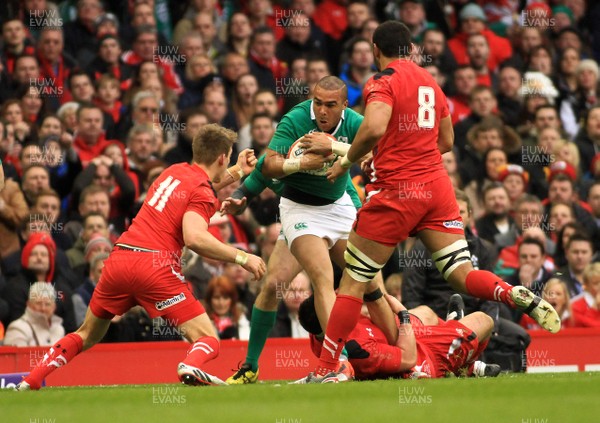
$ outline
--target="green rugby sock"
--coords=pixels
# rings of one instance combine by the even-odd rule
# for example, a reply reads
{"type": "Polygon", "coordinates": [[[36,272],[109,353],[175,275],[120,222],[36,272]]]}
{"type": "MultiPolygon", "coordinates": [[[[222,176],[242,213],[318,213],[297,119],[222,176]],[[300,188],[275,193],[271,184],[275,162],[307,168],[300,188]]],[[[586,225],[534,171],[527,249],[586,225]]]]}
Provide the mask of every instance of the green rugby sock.
{"type": "Polygon", "coordinates": [[[250,328],[251,328],[246,359],[246,363],[250,364],[253,372],[258,369],[258,361],[263,349],[270,330],[274,327],[276,319],[276,311],[264,311],[253,305],[250,328]]]}

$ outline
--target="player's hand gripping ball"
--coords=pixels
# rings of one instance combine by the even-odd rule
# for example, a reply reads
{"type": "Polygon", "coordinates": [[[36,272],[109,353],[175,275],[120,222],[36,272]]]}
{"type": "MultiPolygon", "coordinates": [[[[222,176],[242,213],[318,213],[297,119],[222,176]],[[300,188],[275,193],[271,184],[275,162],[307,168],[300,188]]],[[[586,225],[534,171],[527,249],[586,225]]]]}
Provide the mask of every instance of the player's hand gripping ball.
{"type": "Polygon", "coordinates": [[[318,154],[324,156],[326,161],[323,164],[319,169],[309,170],[303,170],[300,172],[320,176],[325,176],[327,171],[335,162],[338,156],[331,152],[331,141],[337,141],[335,137],[330,134],[322,133],[311,133],[309,138],[313,138],[310,141],[304,136],[295,141],[290,148],[288,153],[287,158],[300,159],[307,153],[318,154]],[[325,143],[312,136],[317,135],[327,137],[329,140],[325,143]]]}

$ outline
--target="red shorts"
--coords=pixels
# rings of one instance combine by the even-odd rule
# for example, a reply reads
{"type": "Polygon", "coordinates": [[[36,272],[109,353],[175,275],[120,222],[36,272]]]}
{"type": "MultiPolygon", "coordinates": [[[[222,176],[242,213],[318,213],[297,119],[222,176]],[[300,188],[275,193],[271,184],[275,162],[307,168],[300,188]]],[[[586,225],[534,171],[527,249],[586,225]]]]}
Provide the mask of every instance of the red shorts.
{"type": "Polygon", "coordinates": [[[429,358],[433,361],[433,365],[435,373],[434,377],[444,377],[447,372],[458,375],[460,369],[474,362],[477,358],[476,354],[479,347],[479,342],[476,334],[461,323],[454,320],[452,320],[437,326],[430,326],[424,327],[428,330],[415,331],[418,341],[428,352],[429,358]]]}
{"type": "Polygon", "coordinates": [[[448,233],[463,234],[464,230],[454,193],[454,189],[448,176],[444,176],[430,182],[402,181],[398,183],[398,189],[384,189],[373,192],[358,213],[353,229],[361,237],[389,246],[394,246],[408,237],[416,235],[421,230],[428,229],[448,233]]]}
{"type": "Polygon", "coordinates": [[[151,318],[162,316],[167,319],[181,324],[205,312],[204,308],[195,297],[179,273],[179,269],[160,253],[130,251],[117,249],[112,252],[106,261],[99,281],[95,289],[90,302],[90,309],[97,318],[110,319],[115,315],[121,315],[134,306],[141,305],[148,313],[151,318]]]}

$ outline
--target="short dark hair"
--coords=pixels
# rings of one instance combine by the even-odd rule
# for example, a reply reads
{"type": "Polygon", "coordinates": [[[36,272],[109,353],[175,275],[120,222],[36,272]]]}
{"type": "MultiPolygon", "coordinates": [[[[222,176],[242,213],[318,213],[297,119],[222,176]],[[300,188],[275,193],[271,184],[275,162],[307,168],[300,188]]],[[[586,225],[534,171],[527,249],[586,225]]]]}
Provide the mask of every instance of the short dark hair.
{"type": "Polygon", "coordinates": [[[267,26],[260,26],[254,30],[250,38],[250,44],[253,44],[256,39],[259,35],[269,34],[275,36],[273,29],[267,26]]]}
{"type": "Polygon", "coordinates": [[[108,222],[106,218],[101,213],[97,212],[91,212],[83,216],[82,222],[82,226],[85,227],[85,225],[88,219],[92,217],[100,217],[105,223],[108,227],[108,222]]]}
{"type": "Polygon", "coordinates": [[[250,121],[251,126],[254,124],[255,120],[262,118],[264,118],[268,119],[272,122],[274,121],[273,117],[269,114],[265,112],[261,113],[255,113],[251,116],[250,121]]]}
{"type": "Polygon", "coordinates": [[[410,56],[411,51],[412,37],[411,33],[407,26],[403,23],[398,21],[390,20],[379,25],[376,29],[373,35],[373,42],[379,49],[385,57],[393,58],[410,56]]]}
{"type": "Polygon", "coordinates": [[[534,116],[538,116],[537,115],[540,110],[546,109],[550,109],[553,110],[558,116],[558,112],[557,109],[553,105],[547,104],[543,104],[538,106],[537,106],[534,112],[534,116]]]}
{"type": "Polygon", "coordinates": [[[314,295],[311,295],[305,300],[301,303],[298,313],[298,318],[301,325],[306,331],[314,335],[322,334],[322,329],[316,312],[314,300],[314,295]]]}
{"type": "Polygon", "coordinates": [[[75,69],[69,74],[68,79],[68,87],[71,91],[72,89],[72,82],[73,78],[81,76],[83,76],[87,77],[90,82],[91,85],[92,83],[92,79],[89,74],[84,71],[84,70],[78,68],[76,69],[75,69]]]}
{"type": "Polygon", "coordinates": [[[85,188],[84,188],[80,195],[79,200],[79,204],[83,204],[85,200],[88,196],[93,195],[100,193],[104,193],[110,201],[110,195],[108,191],[104,188],[101,187],[97,185],[89,185],[85,188]]]}
{"type": "Polygon", "coordinates": [[[565,246],[565,250],[568,250],[573,242],[587,242],[590,246],[590,247],[593,253],[594,249],[594,248],[592,240],[585,234],[581,232],[574,232],[569,238],[565,246]]]}
{"type": "Polygon", "coordinates": [[[545,255],[546,253],[545,247],[541,241],[535,238],[531,237],[527,237],[522,240],[522,241],[518,248],[520,251],[521,246],[525,245],[526,244],[533,245],[537,245],[540,249],[542,255],[545,255]]]}
{"type": "Polygon", "coordinates": [[[342,101],[345,101],[348,97],[348,88],[345,82],[339,78],[335,76],[326,76],[319,80],[315,86],[327,91],[336,91],[341,90],[342,97],[342,101]]]}
{"type": "Polygon", "coordinates": [[[216,124],[207,124],[201,128],[194,138],[192,143],[193,157],[193,162],[209,165],[215,162],[221,154],[228,154],[237,139],[237,134],[233,131],[216,124]]]}
{"type": "Polygon", "coordinates": [[[102,119],[104,122],[104,116],[100,107],[94,104],[90,103],[79,103],[80,105],[76,112],[76,119],[78,123],[81,115],[84,110],[87,110],[94,109],[100,111],[102,115],[102,119]]]}
{"type": "Polygon", "coordinates": [[[563,182],[569,182],[573,191],[575,191],[576,187],[575,183],[570,177],[565,174],[561,173],[558,173],[560,174],[556,174],[549,182],[549,186],[550,185],[556,181],[563,182]]]}

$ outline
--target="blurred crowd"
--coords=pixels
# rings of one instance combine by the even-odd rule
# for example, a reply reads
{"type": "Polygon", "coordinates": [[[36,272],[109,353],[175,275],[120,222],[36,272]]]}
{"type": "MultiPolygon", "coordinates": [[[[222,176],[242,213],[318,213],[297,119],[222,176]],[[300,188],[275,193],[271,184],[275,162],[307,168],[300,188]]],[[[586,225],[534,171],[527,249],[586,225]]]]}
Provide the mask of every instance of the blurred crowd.
{"type": "MultiPolygon", "coordinates": [[[[252,148],[258,158],[266,149],[281,116],[311,96],[315,84],[325,75],[337,75],[347,83],[349,108],[363,111],[362,87],[377,71],[372,58],[372,33],[380,22],[395,18],[407,24],[414,37],[413,60],[429,71],[446,94],[455,130],[455,149],[442,158],[458,192],[474,266],[495,272],[510,283],[526,285],[555,305],[566,326],[600,326],[600,111],[599,95],[600,2],[580,0],[517,1],[351,0],[65,0],[5,0],[0,6],[0,154],[6,179],[0,198],[0,341],[7,345],[50,345],[80,324],[114,242],[136,215],[153,180],[169,165],[192,160],[192,137],[206,123],[218,123],[240,134],[231,161],[245,148],[252,148]]],[[[180,261],[187,281],[204,304],[221,338],[248,339],[250,310],[260,286],[240,265],[217,262],[184,251],[180,261]]],[[[384,270],[388,289],[410,307],[426,303],[442,317],[451,291],[438,274],[421,242],[411,240],[401,245],[384,270]]],[[[214,216],[209,225],[214,236],[243,250],[257,252],[267,261],[279,233],[277,196],[267,189],[240,216],[214,216]]],[[[124,315],[114,317],[106,342],[180,339],[173,322],[150,318],[136,307],[124,315]]],[[[310,280],[302,273],[289,285],[280,287],[282,301],[272,336],[308,337],[297,321],[299,303],[310,295],[310,280]]],[[[534,330],[534,322],[498,306],[488,313],[534,330]]],[[[359,193],[368,182],[358,169],[350,170],[359,193]]],[[[488,307],[473,298],[466,298],[468,312],[488,307]]],[[[225,200],[239,185],[240,180],[217,193],[225,200]]]]}

